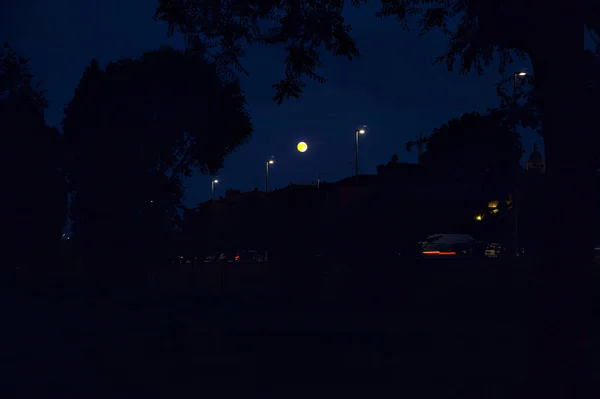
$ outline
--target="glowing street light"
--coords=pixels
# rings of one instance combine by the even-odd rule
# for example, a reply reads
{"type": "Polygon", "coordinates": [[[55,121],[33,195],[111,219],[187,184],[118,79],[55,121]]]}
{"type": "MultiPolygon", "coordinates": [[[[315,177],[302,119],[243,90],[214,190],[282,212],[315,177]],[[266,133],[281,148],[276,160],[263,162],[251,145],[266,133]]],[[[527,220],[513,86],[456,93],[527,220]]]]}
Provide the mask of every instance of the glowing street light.
{"type": "Polygon", "coordinates": [[[482,221],[483,218],[482,215],[476,215],[475,218],[476,221],[482,221]]]}
{"type": "Polygon", "coordinates": [[[269,173],[269,165],[270,165],[274,164],[274,160],[270,159],[265,162],[266,168],[266,177],[265,192],[268,193],[269,189],[268,183],[269,173]]]}
{"type": "Polygon", "coordinates": [[[359,166],[358,162],[359,156],[358,157],[359,145],[359,136],[366,133],[365,127],[361,128],[360,128],[355,131],[355,175],[358,176],[359,172],[359,166]]]}
{"type": "Polygon", "coordinates": [[[304,142],[299,142],[297,145],[297,150],[302,153],[306,152],[308,148],[308,145],[304,142]]]}
{"type": "Polygon", "coordinates": [[[213,179],[211,182],[211,201],[215,200],[214,199],[214,190],[215,184],[219,183],[219,180],[217,179],[213,179]]]}

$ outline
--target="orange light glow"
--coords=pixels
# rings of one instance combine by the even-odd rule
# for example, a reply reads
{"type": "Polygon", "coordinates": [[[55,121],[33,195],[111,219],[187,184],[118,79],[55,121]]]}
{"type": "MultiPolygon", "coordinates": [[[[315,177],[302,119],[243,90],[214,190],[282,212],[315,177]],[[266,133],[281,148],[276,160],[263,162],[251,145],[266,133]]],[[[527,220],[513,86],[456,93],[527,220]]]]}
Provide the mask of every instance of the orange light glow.
{"type": "Polygon", "coordinates": [[[456,252],[450,251],[423,251],[423,254],[428,255],[456,255],[456,252]]]}

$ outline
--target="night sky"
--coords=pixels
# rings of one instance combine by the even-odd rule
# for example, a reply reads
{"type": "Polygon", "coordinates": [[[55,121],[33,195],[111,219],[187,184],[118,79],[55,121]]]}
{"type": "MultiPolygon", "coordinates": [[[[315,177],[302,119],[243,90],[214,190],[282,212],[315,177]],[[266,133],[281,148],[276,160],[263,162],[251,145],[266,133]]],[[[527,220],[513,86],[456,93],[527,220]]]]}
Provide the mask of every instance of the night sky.
{"type": "MultiPolygon", "coordinates": [[[[470,111],[481,111],[499,104],[494,85],[501,79],[495,64],[480,78],[474,73],[464,76],[446,70],[445,65],[432,66],[433,60],[447,49],[447,39],[437,32],[418,39],[416,32],[402,32],[393,19],[380,21],[373,15],[379,6],[375,4],[358,10],[348,8],[346,21],[354,26],[353,34],[363,57],[352,62],[327,56],[322,74],[330,80],[325,84],[311,83],[300,100],[291,100],[278,107],[272,100],[274,93],[270,86],[284,75],[283,52],[276,48],[253,47],[249,49],[244,65],[251,74],[242,80],[256,132],[250,142],[228,158],[215,194],[222,195],[227,188],[250,190],[256,187],[264,190],[264,161],[272,155],[276,162],[270,173],[270,188],[277,188],[292,183],[311,183],[320,174],[323,181],[333,181],[351,175],[354,158],[354,130],[361,125],[367,125],[368,133],[361,137],[359,166],[362,173],[375,173],[377,164],[387,162],[395,152],[401,162],[416,162],[416,148],[410,153],[405,152],[406,141],[415,139],[421,128],[426,135],[449,119],[470,111]],[[309,150],[301,155],[295,148],[300,140],[308,142],[309,150]]],[[[44,83],[51,105],[45,116],[49,125],[60,125],[62,109],[69,102],[84,69],[94,57],[102,64],[122,56],[135,56],[164,44],[181,47],[181,38],[167,38],[166,26],[155,23],[152,18],[156,2],[144,0],[83,2],[74,0],[32,0],[14,2],[1,14],[2,37],[24,55],[32,57],[32,70],[44,83]]],[[[187,182],[186,206],[191,206],[210,197],[210,176],[195,176],[187,182]]],[[[534,132],[525,131],[522,139],[528,156],[534,140],[541,145],[541,139],[534,132]]],[[[509,67],[508,72],[531,68],[529,63],[519,61],[509,67]]]]}

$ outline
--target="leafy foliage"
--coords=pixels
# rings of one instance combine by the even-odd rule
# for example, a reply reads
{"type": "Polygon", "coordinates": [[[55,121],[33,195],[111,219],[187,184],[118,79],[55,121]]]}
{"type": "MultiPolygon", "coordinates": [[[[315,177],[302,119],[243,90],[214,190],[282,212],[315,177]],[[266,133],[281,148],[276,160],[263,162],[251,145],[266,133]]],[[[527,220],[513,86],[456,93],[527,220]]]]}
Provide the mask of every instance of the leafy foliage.
{"type": "Polygon", "coordinates": [[[584,77],[586,85],[587,100],[589,101],[590,109],[594,109],[596,105],[600,105],[600,50],[595,53],[590,51],[584,51],[584,63],[583,61],[584,69],[584,77]]]}
{"type": "MultiPolygon", "coordinates": [[[[452,69],[458,64],[460,74],[474,71],[480,74],[495,58],[499,60],[499,68],[502,73],[514,57],[530,56],[535,80],[534,101],[531,110],[539,113],[539,121],[542,125],[547,165],[546,178],[551,181],[554,194],[544,204],[547,220],[554,220],[553,225],[544,232],[544,246],[556,247],[554,242],[561,242],[560,255],[547,260],[554,265],[573,263],[573,253],[584,258],[592,245],[593,222],[586,221],[583,230],[574,209],[580,206],[593,213],[592,188],[596,173],[597,145],[588,145],[580,151],[567,151],[564,146],[589,139],[589,128],[573,125],[593,117],[592,107],[583,115],[581,81],[564,77],[580,53],[573,38],[580,35],[581,22],[600,44],[600,8],[597,0],[584,0],[576,13],[563,1],[552,2],[535,0],[381,0],[382,8],[377,16],[383,18],[392,17],[398,19],[401,29],[407,29],[414,18],[422,35],[439,28],[449,39],[449,49],[434,61],[452,69]],[[557,216],[552,210],[561,205],[571,211],[557,216]],[[576,195],[572,194],[575,189],[581,192],[576,195]]],[[[343,11],[347,2],[341,0],[203,0],[159,0],[155,18],[168,23],[172,33],[177,30],[191,37],[190,45],[201,49],[202,53],[217,58],[224,67],[232,65],[243,71],[240,60],[246,42],[286,46],[285,76],[275,87],[275,99],[278,103],[301,94],[307,78],[324,80],[317,74],[323,52],[352,59],[361,55],[351,35],[351,27],[344,22],[343,11]]],[[[370,0],[352,0],[351,5],[358,7],[370,0]]]]}
{"type": "Polygon", "coordinates": [[[30,103],[41,110],[48,107],[48,103],[45,96],[45,91],[42,87],[42,82],[34,82],[34,77],[28,65],[31,60],[20,55],[6,42],[0,50],[0,97],[15,99],[20,98],[30,103]]]}
{"type": "Polygon", "coordinates": [[[71,101],[65,111],[63,126],[68,157],[68,176],[73,194],[72,216],[76,233],[104,241],[109,237],[124,244],[133,240],[134,234],[159,235],[172,230],[178,220],[176,207],[181,206],[183,195],[182,179],[195,171],[214,173],[223,166],[224,158],[247,140],[253,131],[249,116],[245,109],[245,99],[237,83],[222,81],[217,75],[216,66],[196,56],[166,47],[143,54],[139,59],[123,58],[101,69],[95,60],[86,69],[71,101]]]}
{"type": "Polygon", "coordinates": [[[448,173],[471,177],[491,176],[504,179],[514,179],[520,167],[519,163],[523,153],[519,134],[513,130],[511,120],[500,110],[489,110],[487,114],[482,115],[476,112],[465,114],[460,118],[454,118],[433,132],[428,141],[427,150],[423,155],[423,163],[439,173],[448,173]]]}
{"type": "Polygon", "coordinates": [[[276,101],[281,102],[286,98],[299,96],[305,86],[304,77],[324,82],[324,78],[315,72],[321,66],[320,51],[324,49],[336,56],[341,56],[351,59],[360,55],[349,33],[352,28],[345,23],[342,13],[344,6],[344,0],[304,1],[280,0],[270,1],[231,1],[215,2],[208,0],[187,1],[183,0],[160,0],[154,19],[168,23],[171,35],[176,31],[184,33],[188,39],[188,44],[203,53],[213,56],[219,66],[226,69],[230,66],[237,70],[246,73],[240,61],[244,54],[243,43],[256,43],[270,46],[284,45],[287,56],[285,60],[286,67],[285,78],[273,86],[276,90],[276,101]]]}
{"type": "MultiPolygon", "coordinates": [[[[343,11],[348,2],[341,0],[228,0],[216,2],[209,0],[159,0],[154,19],[168,23],[170,35],[177,31],[185,33],[189,45],[202,53],[213,56],[221,67],[233,66],[238,71],[245,72],[241,63],[244,44],[283,45],[287,53],[285,77],[273,86],[276,90],[275,100],[280,103],[287,98],[298,98],[305,86],[304,78],[325,81],[316,71],[322,66],[321,55],[323,51],[352,60],[361,55],[351,35],[352,27],[344,22],[343,11]]],[[[450,70],[458,63],[460,74],[474,70],[480,75],[496,56],[502,73],[515,56],[522,59],[542,42],[547,42],[548,29],[555,29],[549,21],[563,21],[564,12],[560,3],[543,3],[544,13],[539,12],[540,4],[535,0],[518,1],[512,0],[492,1],[476,0],[381,0],[381,10],[375,14],[380,18],[394,17],[404,31],[409,29],[409,20],[416,19],[421,36],[437,28],[449,38],[449,50],[436,59],[435,63],[445,63],[450,70]],[[457,20],[456,27],[451,26],[457,20]]],[[[600,31],[600,16],[595,0],[585,0],[586,13],[585,26],[597,35],[600,31]]],[[[351,0],[352,6],[358,7],[371,1],[367,0],[351,0]]]]}
{"type": "Polygon", "coordinates": [[[3,183],[5,188],[1,219],[7,233],[4,240],[11,241],[2,257],[15,255],[18,259],[6,260],[6,264],[13,266],[27,261],[36,266],[40,257],[44,258],[44,266],[55,262],[50,255],[57,255],[66,218],[67,202],[67,193],[64,178],[61,173],[60,136],[56,129],[47,126],[44,120],[44,108],[48,105],[40,82],[34,82],[34,76],[29,67],[29,59],[22,57],[6,43],[0,53],[0,156],[4,163],[3,183]]]}
{"type": "MultiPolygon", "coordinates": [[[[501,99],[500,110],[506,113],[506,117],[510,118],[523,127],[534,129],[544,137],[543,130],[542,117],[540,111],[541,94],[539,90],[536,90],[534,77],[529,74],[522,76],[511,75],[503,78],[497,85],[497,93],[501,99]]],[[[593,118],[593,109],[597,108],[600,104],[600,92],[598,82],[600,82],[600,57],[598,54],[588,50],[583,50],[583,74],[585,82],[585,100],[587,109],[586,114],[593,118]]]]}
{"type": "Polygon", "coordinates": [[[505,117],[510,121],[526,128],[535,129],[538,133],[542,134],[541,118],[539,106],[539,91],[535,90],[533,77],[528,74],[524,76],[519,76],[515,74],[511,74],[500,81],[497,86],[497,93],[501,101],[498,111],[505,113],[505,117]]]}

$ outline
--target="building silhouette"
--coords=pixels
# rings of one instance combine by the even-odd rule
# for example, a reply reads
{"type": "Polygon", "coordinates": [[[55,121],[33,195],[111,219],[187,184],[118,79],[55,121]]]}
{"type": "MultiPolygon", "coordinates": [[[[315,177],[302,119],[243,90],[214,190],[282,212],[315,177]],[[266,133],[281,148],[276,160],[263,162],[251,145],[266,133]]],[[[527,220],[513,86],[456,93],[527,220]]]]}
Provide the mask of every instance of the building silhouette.
{"type": "Polygon", "coordinates": [[[540,151],[539,152],[537,144],[534,144],[534,146],[529,158],[529,159],[526,163],[526,170],[530,173],[541,174],[545,174],[545,162],[540,151]]]}
{"type": "MultiPolygon", "coordinates": [[[[500,223],[507,225],[505,231],[510,229],[511,202],[507,183],[488,173],[468,176],[440,174],[424,165],[398,162],[398,157],[394,155],[387,164],[377,165],[377,175],[361,175],[349,177],[336,182],[321,182],[317,184],[294,184],[266,193],[256,189],[247,193],[230,189],[217,200],[204,202],[186,214],[185,235],[188,246],[207,252],[215,250],[234,250],[246,248],[269,250],[269,256],[295,257],[328,251],[341,255],[350,251],[375,252],[414,239],[416,235],[442,231],[462,233],[480,232],[484,228],[498,229],[500,223]]],[[[533,171],[543,170],[543,162],[533,151],[529,168],[533,171]]]]}

